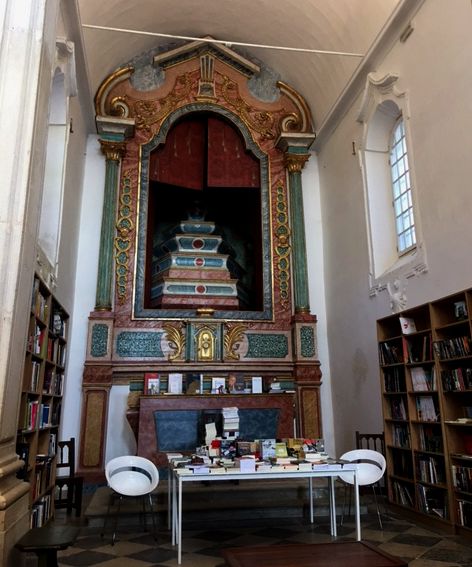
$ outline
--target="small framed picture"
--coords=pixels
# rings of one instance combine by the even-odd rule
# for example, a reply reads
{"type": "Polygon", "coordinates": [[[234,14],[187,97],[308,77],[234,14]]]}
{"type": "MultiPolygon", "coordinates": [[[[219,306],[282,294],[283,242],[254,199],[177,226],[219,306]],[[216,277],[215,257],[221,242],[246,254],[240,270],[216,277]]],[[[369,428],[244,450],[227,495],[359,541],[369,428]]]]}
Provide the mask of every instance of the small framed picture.
{"type": "Polygon", "coordinates": [[[459,301],[454,303],[454,314],[456,319],[463,319],[467,318],[468,315],[467,308],[465,301],[459,301]]]}
{"type": "Polygon", "coordinates": [[[145,373],[144,378],[144,391],[145,395],[158,395],[160,390],[160,381],[158,373],[145,373]]]}
{"type": "Polygon", "coordinates": [[[223,377],[212,377],[212,386],[211,393],[218,394],[224,394],[226,391],[226,379],[223,377]]]}

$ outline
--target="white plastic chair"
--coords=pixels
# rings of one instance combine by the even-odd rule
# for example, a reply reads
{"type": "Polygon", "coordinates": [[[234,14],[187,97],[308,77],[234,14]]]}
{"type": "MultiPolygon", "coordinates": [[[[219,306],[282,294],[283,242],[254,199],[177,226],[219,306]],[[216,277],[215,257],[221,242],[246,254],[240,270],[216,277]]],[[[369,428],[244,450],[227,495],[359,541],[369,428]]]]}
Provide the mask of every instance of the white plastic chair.
{"type": "Polygon", "coordinates": [[[104,523],[102,534],[103,537],[109,515],[111,503],[115,495],[119,496],[117,515],[116,513],[112,541],[112,545],[115,543],[118,518],[123,497],[142,497],[144,524],[146,529],[146,501],[149,506],[150,510],[153,528],[153,534],[156,539],[156,523],[153,508],[152,493],[156,488],[159,482],[159,472],[155,465],[149,460],[145,458],[137,456],[121,456],[113,459],[108,462],[105,468],[105,474],[109,486],[113,491],[110,497],[107,513],[104,523]]]}
{"type": "MultiPolygon", "coordinates": [[[[373,491],[380,527],[383,529],[375,486],[384,475],[386,467],[386,461],[384,456],[379,452],[367,449],[356,449],[344,453],[340,458],[341,461],[346,461],[357,464],[357,476],[359,486],[366,486],[371,485],[373,491]]],[[[351,474],[341,474],[339,476],[351,490],[353,483],[353,479],[351,474]]],[[[345,504],[345,497],[344,499],[341,526],[343,523],[345,504]]],[[[350,509],[350,501],[349,503],[349,511],[350,509]]]]}

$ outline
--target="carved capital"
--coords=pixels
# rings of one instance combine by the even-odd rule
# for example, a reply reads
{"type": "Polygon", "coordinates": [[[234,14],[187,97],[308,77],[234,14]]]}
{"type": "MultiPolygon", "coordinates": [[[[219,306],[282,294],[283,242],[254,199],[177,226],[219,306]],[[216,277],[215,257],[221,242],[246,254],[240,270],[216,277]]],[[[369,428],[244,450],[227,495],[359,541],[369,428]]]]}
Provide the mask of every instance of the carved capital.
{"type": "Polygon", "coordinates": [[[112,141],[100,140],[101,149],[107,160],[116,161],[120,161],[125,154],[126,150],[126,142],[118,142],[112,141]]]}
{"type": "Polygon", "coordinates": [[[291,173],[300,173],[302,170],[305,164],[308,160],[311,154],[298,154],[286,153],[284,156],[284,165],[287,170],[291,173]]]}

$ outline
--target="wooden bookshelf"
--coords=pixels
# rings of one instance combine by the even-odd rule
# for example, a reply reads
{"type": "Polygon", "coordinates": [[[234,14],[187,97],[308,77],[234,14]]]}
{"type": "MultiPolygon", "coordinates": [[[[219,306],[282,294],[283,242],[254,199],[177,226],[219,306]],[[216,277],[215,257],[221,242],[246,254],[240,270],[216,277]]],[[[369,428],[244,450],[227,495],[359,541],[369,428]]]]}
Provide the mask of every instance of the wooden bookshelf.
{"type": "Polygon", "coordinates": [[[67,331],[69,316],[39,277],[35,274],[31,300],[31,306],[22,383],[22,389],[17,436],[17,452],[26,465],[19,471],[18,476],[31,484],[30,500],[31,512],[31,527],[36,527],[46,524],[54,515],[54,494],[56,463],[56,450],[61,414],[67,343],[67,331]]]}
{"type": "Polygon", "coordinates": [[[379,320],[377,324],[379,358],[387,460],[388,497],[390,502],[433,521],[449,525],[457,531],[472,532],[472,290],[466,290],[379,320]]]}

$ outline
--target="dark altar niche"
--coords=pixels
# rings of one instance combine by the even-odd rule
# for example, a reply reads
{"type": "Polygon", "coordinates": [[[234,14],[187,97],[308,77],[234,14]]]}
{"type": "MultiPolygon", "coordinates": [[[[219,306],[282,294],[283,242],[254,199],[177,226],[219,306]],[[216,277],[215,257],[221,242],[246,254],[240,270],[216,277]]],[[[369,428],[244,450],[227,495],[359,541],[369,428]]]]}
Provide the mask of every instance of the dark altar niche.
{"type": "Polygon", "coordinates": [[[200,306],[222,311],[262,312],[268,302],[264,300],[263,233],[260,159],[247,149],[242,135],[230,121],[213,112],[195,112],[185,115],[171,126],[164,141],[149,153],[149,185],[147,205],[144,280],[144,311],[181,310],[196,309],[200,306]]]}

